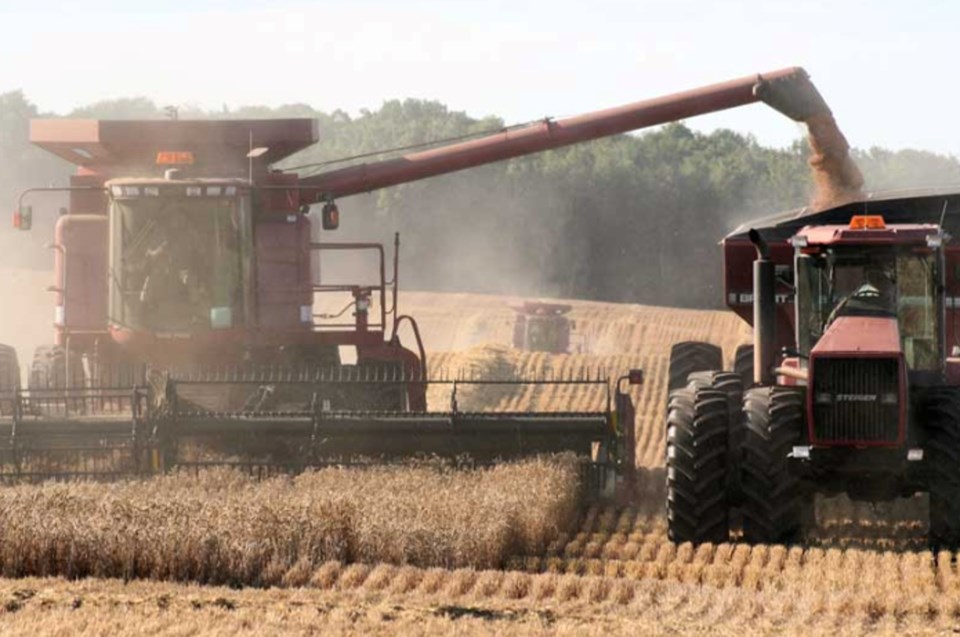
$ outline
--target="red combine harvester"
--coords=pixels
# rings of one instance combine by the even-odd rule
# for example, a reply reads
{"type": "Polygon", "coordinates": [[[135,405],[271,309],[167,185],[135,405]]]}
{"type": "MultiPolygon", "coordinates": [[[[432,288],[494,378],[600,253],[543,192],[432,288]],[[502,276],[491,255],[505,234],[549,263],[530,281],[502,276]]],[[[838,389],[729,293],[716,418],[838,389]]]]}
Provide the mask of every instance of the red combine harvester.
{"type": "MultiPolygon", "coordinates": [[[[322,234],[338,228],[338,200],[351,195],[762,100],[798,119],[803,116],[791,103],[819,97],[802,69],[786,69],[568,119],[550,120],[468,141],[306,177],[272,169],[273,164],[319,140],[312,120],[212,121],[33,121],[31,141],[80,167],[67,190],[70,204],[55,226],[56,344],[36,352],[27,389],[20,389],[14,350],[0,347],[0,443],[0,477],[8,479],[153,473],[184,465],[234,464],[259,470],[280,466],[290,470],[358,458],[394,458],[417,454],[468,455],[481,462],[566,449],[591,459],[598,486],[611,487],[614,473],[629,480],[634,468],[633,408],[622,384],[642,381],[639,370],[624,376],[612,387],[608,379],[539,381],[582,384],[607,406],[595,412],[497,413],[460,409],[457,388],[494,379],[431,380],[415,320],[397,311],[397,252],[390,267],[383,245],[316,241],[310,207],[319,206],[322,234]],[[333,282],[323,267],[323,257],[348,252],[371,254],[378,275],[372,282],[333,282]],[[428,410],[427,387],[438,382],[450,386],[450,401],[439,410],[428,410]],[[324,297],[346,296],[345,310],[328,312],[324,297]],[[412,327],[413,348],[400,343],[400,325],[412,327]],[[355,363],[340,359],[342,348],[355,350],[355,363]]],[[[34,217],[30,199],[40,188],[23,193],[14,224],[28,230],[34,217]]]]}
{"type": "Polygon", "coordinates": [[[676,541],[729,541],[734,510],[740,513],[743,537],[750,542],[798,541],[814,521],[814,495],[844,493],[854,500],[877,502],[924,492],[929,494],[929,536],[934,545],[960,545],[960,330],[960,248],[949,243],[960,196],[956,191],[873,195],[818,212],[800,210],[738,229],[724,240],[727,305],[754,327],[754,344],[738,351],[735,371],[723,372],[720,349],[706,343],[681,343],[674,346],[668,419],[668,507],[670,536],[676,541]]]}

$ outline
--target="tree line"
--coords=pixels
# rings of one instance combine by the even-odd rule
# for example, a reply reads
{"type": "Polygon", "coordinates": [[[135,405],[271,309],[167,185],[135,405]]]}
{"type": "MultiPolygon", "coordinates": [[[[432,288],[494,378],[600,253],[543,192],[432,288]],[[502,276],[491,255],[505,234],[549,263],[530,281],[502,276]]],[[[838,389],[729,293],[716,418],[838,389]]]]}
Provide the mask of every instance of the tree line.
{"type": "MultiPolygon", "coordinates": [[[[393,232],[402,234],[401,280],[406,289],[486,292],[707,308],[721,306],[721,255],[717,242],[740,223],[804,205],[811,190],[806,142],[799,138],[787,148],[764,147],[751,136],[723,129],[703,134],[680,122],[637,134],[617,136],[340,200],[342,227],[336,239],[392,242],[393,232]]],[[[321,111],[302,103],[273,108],[257,106],[211,112],[189,107],[180,109],[181,118],[311,117],[319,121],[320,143],[280,163],[307,175],[351,164],[339,159],[498,130],[505,125],[498,117],[474,118],[432,100],[389,100],[376,109],[351,115],[339,110],[321,111]]],[[[0,198],[12,212],[19,191],[30,186],[65,185],[72,166],[27,143],[28,119],[55,115],[40,112],[20,91],[0,93],[0,198]]],[[[870,190],[960,183],[960,163],[956,158],[917,150],[888,150],[877,147],[853,150],[870,190]]],[[[38,219],[37,230],[29,235],[14,233],[6,222],[0,227],[0,266],[46,267],[53,259],[41,246],[51,239],[52,219],[38,219]]],[[[144,97],[99,102],[68,113],[68,117],[116,119],[167,117],[166,110],[144,97]]]]}

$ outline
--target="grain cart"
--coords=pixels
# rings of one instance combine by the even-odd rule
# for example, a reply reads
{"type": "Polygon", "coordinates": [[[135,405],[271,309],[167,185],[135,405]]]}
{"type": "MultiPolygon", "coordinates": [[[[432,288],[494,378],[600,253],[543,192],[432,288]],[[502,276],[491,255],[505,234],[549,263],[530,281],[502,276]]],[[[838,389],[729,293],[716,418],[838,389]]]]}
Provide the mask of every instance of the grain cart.
{"type": "MultiPolygon", "coordinates": [[[[635,370],[614,386],[606,379],[562,379],[536,382],[572,383],[597,394],[597,408],[590,412],[504,413],[464,407],[463,388],[499,380],[431,378],[416,321],[398,310],[398,240],[390,258],[386,247],[372,243],[339,243],[326,239],[339,224],[338,201],[355,194],[763,100],[800,118],[790,102],[817,94],[801,69],[786,69],[576,117],[544,121],[486,136],[304,177],[274,169],[275,163],[319,141],[313,120],[149,121],[34,120],[30,125],[31,142],[79,167],[66,189],[69,205],[55,225],[55,344],[37,351],[25,390],[9,379],[0,390],[0,476],[12,479],[152,473],[183,465],[232,464],[258,471],[428,454],[474,458],[479,461],[566,450],[588,458],[607,486],[613,473],[628,479],[634,469],[633,410],[623,386],[643,377],[635,370]],[[373,279],[333,280],[323,266],[323,257],[344,253],[369,255],[373,261],[373,279]],[[426,389],[437,384],[450,389],[445,404],[428,409],[426,389]],[[409,325],[413,345],[400,343],[402,325],[409,325]]],[[[37,188],[23,193],[13,221],[23,230],[31,227],[37,188]]],[[[18,378],[13,352],[8,347],[0,361],[9,370],[1,378],[18,378]]]]}
{"type": "Polygon", "coordinates": [[[956,191],[873,195],[819,212],[799,211],[740,228],[724,240],[726,301],[732,310],[754,326],[754,344],[738,356],[740,370],[721,371],[717,349],[704,343],[678,343],[673,353],[678,372],[689,372],[684,382],[670,393],[668,417],[668,507],[670,536],[676,541],[728,541],[733,510],[741,513],[743,538],[751,543],[799,540],[813,522],[813,496],[845,493],[853,500],[876,502],[919,493],[929,493],[929,536],[934,545],[960,545],[960,329],[960,250],[950,242],[960,198],[956,191]]]}

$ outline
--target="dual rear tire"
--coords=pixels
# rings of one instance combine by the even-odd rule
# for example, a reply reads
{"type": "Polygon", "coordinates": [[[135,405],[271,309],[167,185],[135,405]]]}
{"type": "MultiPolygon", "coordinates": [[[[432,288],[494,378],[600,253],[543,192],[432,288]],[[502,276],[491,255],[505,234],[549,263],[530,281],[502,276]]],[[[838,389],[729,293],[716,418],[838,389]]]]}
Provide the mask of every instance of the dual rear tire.
{"type": "Polygon", "coordinates": [[[742,519],[743,540],[753,543],[778,543],[799,541],[812,516],[812,498],[803,491],[800,481],[787,470],[788,457],[794,445],[799,443],[803,422],[803,391],[781,387],[753,387],[744,392],[741,372],[697,371],[688,374],[685,385],[671,390],[668,401],[666,474],[668,535],[673,542],[718,543],[729,541],[734,520],[742,519]]]}

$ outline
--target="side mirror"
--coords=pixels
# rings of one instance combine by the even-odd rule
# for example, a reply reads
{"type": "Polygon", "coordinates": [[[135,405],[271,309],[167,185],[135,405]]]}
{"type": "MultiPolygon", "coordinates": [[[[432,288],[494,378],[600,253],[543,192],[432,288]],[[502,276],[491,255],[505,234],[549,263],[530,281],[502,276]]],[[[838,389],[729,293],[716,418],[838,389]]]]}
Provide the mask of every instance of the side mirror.
{"type": "Polygon", "coordinates": [[[13,214],[13,224],[14,228],[24,231],[29,231],[32,227],[32,206],[23,206],[13,214]]]}
{"type": "Polygon", "coordinates": [[[627,376],[628,384],[634,386],[643,385],[644,381],[644,373],[642,369],[630,369],[627,376]]]}
{"type": "Polygon", "coordinates": [[[322,207],[322,228],[325,230],[336,230],[339,226],[339,211],[335,203],[329,202],[322,207]]]}

